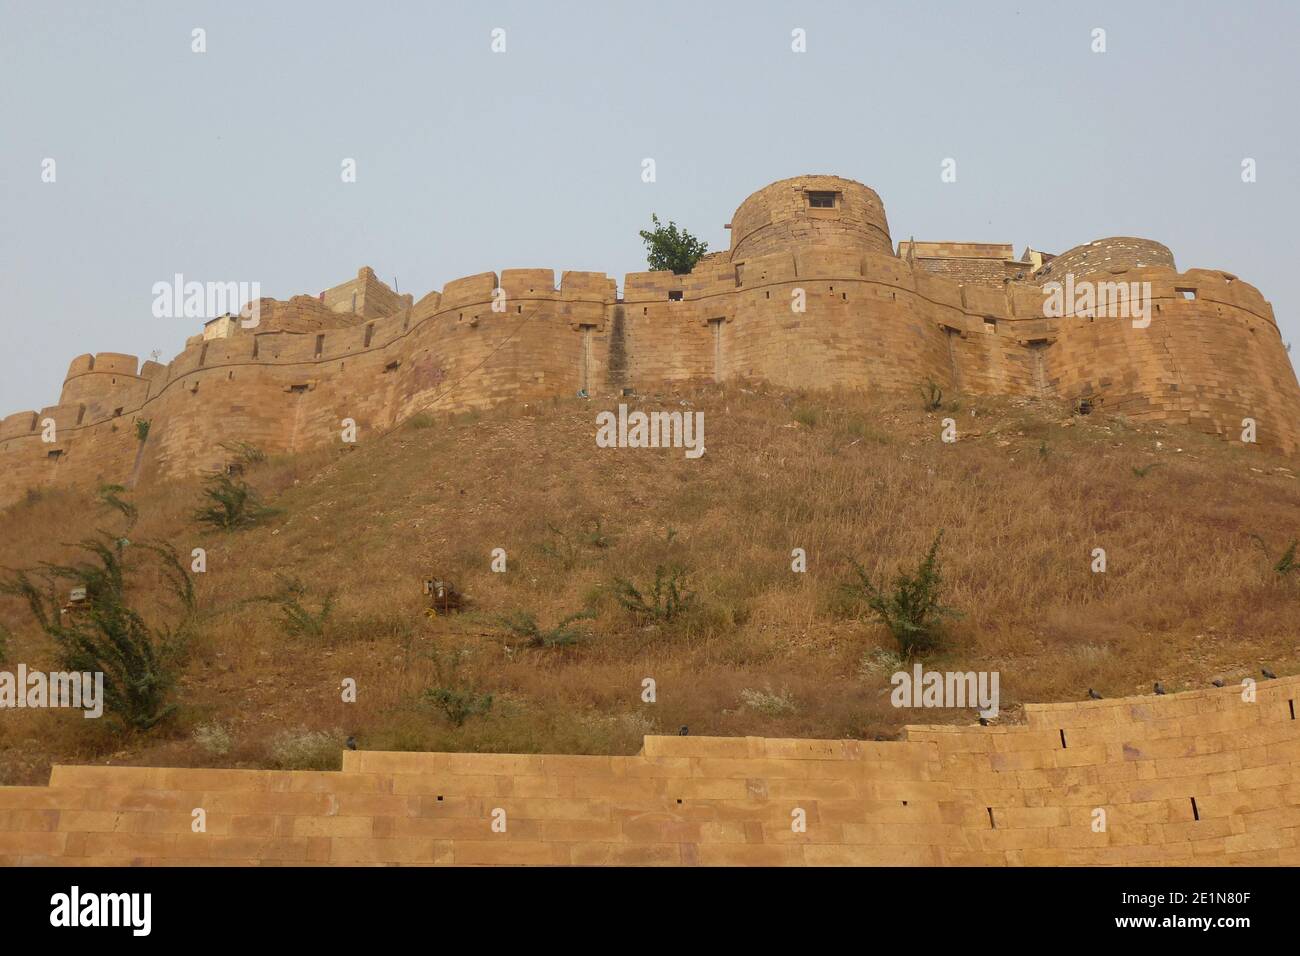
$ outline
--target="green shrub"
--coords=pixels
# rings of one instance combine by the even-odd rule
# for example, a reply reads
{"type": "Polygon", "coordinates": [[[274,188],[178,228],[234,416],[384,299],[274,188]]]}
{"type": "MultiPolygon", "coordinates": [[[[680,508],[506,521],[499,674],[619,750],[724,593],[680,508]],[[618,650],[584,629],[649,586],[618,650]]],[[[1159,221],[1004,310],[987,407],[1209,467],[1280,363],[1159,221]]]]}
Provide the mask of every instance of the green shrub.
{"type": "Polygon", "coordinates": [[[515,635],[524,639],[526,647],[559,647],[573,645],[586,636],[581,628],[574,626],[580,621],[591,620],[596,616],[594,610],[586,609],[563,618],[554,628],[544,629],[540,627],[535,616],[531,613],[520,611],[499,619],[500,625],[515,635]]]}
{"type": "Polygon", "coordinates": [[[926,385],[920,387],[925,410],[930,411],[936,411],[941,409],[943,405],[943,393],[941,388],[932,380],[928,380],[926,385]]]}
{"type": "Polygon", "coordinates": [[[455,727],[460,728],[470,717],[487,713],[493,706],[493,694],[480,691],[463,673],[464,664],[469,652],[463,649],[442,651],[434,649],[428,655],[434,666],[437,683],[421,693],[421,700],[442,712],[455,727]]]}
{"type": "Polygon", "coordinates": [[[654,583],[645,595],[626,579],[616,579],[614,583],[614,594],[620,605],[641,621],[670,622],[695,605],[695,593],[684,590],[686,571],[678,566],[666,567],[661,565],[656,568],[654,583]]]}
{"type": "Polygon", "coordinates": [[[67,671],[104,673],[104,712],[129,729],[146,730],[155,726],[176,708],[169,700],[191,630],[196,608],[193,584],[174,549],[165,544],[135,544],[127,552],[125,542],[103,535],[80,544],[93,560],[69,565],[42,564],[42,585],[31,577],[38,572],[18,571],[0,585],[0,592],[22,597],[42,630],[53,639],[59,651],[61,667],[67,671]],[[149,623],[128,601],[128,576],[136,570],[127,566],[126,553],[149,555],[158,566],[157,570],[179,608],[176,624],[149,623]],[[85,602],[74,611],[62,613],[59,597],[59,583],[85,588],[85,602]]]}
{"type": "Polygon", "coordinates": [[[490,710],[493,702],[493,695],[477,693],[458,688],[449,688],[440,686],[425,690],[423,695],[426,701],[438,708],[455,727],[461,727],[470,717],[486,713],[490,710]]]}
{"type": "Polygon", "coordinates": [[[861,564],[853,563],[859,580],[856,586],[848,585],[865,599],[868,607],[878,616],[898,642],[902,655],[909,660],[914,654],[938,647],[941,637],[940,625],[943,618],[958,616],[958,612],[941,604],[942,579],[938,559],[938,551],[943,534],[941,530],[912,575],[903,570],[898,573],[891,594],[875,586],[861,564]]]}
{"type": "Polygon", "coordinates": [[[667,226],[662,225],[656,215],[652,214],[652,229],[638,232],[646,247],[648,267],[654,271],[670,270],[676,274],[688,274],[707,251],[707,243],[696,238],[684,229],[679,230],[674,221],[670,221],[667,226]]]}
{"type": "Polygon", "coordinates": [[[220,443],[219,447],[231,453],[237,462],[246,465],[252,465],[264,462],[267,456],[260,448],[250,443],[240,440],[233,440],[220,443]]]}
{"type": "Polygon", "coordinates": [[[151,427],[151,420],[141,419],[136,419],[135,424],[137,439],[142,443],[146,441],[151,427]]]}
{"type": "Polygon", "coordinates": [[[335,594],[332,590],[326,593],[313,611],[303,603],[309,591],[298,579],[280,575],[281,589],[269,598],[281,608],[281,627],[288,636],[319,639],[325,636],[326,628],[334,608],[335,594]]]}
{"type": "Polygon", "coordinates": [[[98,492],[98,497],[103,504],[121,513],[125,520],[125,532],[129,532],[134,526],[138,519],[138,509],[134,504],[120,497],[127,490],[124,486],[113,484],[101,486],[98,492]]]}
{"type": "Polygon", "coordinates": [[[1275,574],[1284,577],[1293,571],[1300,570],[1300,563],[1297,559],[1297,550],[1300,545],[1300,540],[1293,539],[1288,546],[1274,562],[1270,550],[1259,535],[1251,534],[1250,537],[1258,544],[1268,560],[1273,562],[1271,568],[1275,574]]]}
{"type": "Polygon", "coordinates": [[[203,493],[206,502],[192,513],[196,521],[216,529],[228,531],[249,527],[274,514],[276,510],[265,506],[256,492],[243,481],[224,474],[215,474],[208,477],[203,493]]]}

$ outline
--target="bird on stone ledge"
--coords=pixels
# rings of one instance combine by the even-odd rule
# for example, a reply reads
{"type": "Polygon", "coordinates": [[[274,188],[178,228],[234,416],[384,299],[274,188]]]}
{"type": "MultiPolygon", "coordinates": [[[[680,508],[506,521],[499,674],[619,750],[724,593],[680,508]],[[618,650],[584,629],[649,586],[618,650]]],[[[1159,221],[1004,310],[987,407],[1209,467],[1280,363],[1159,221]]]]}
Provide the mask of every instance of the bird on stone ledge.
{"type": "Polygon", "coordinates": [[[1276,679],[1277,675],[1271,671],[1267,668],[1262,668],[1261,672],[1265,678],[1270,679],[1276,679]]]}
{"type": "Polygon", "coordinates": [[[1154,685],[1154,693],[1157,695],[1164,695],[1166,692],[1161,683],[1157,681],[1154,685]]]}
{"type": "Polygon", "coordinates": [[[1088,698],[1095,700],[1099,700],[1103,699],[1101,695],[1091,688],[1088,688],[1088,698]]]}
{"type": "Polygon", "coordinates": [[[1221,688],[1225,686],[1225,682],[1221,679],[1215,679],[1211,682],[1214,687],[1221,688]]]}
{"type": "Polygon", "coordinates": [[[686,736],[690,733],[687,725],[682,725],[679,731],[679,736],[686,736]]]}
{"type": "Polygon", "coordinates": [[[356,751],[357,745],[355,736],[349,736],[346,741],[346,745],[347,749],[356,751]]]}
{"type": "Polygon", "coordinates": [[[986,727],[990,725],[989,720],[981,715],[978,719],[980,726],[986,727]]]}

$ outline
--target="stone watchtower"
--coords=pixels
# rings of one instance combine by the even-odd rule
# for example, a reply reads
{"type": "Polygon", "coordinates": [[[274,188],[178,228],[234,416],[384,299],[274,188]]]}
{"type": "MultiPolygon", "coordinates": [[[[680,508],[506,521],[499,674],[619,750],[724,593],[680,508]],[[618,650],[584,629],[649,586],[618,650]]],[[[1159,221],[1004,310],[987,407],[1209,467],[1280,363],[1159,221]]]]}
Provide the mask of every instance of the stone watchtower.
{"type": "Polygon", "coordinates": [[[883,204],[875,191],[860,183],[834,176],[815,175],[778,181],[749,196],[736,211],[730,224],[732,261],[786,251],[795,245],[828,245],[893,255],[893,248],[883,204]]]}

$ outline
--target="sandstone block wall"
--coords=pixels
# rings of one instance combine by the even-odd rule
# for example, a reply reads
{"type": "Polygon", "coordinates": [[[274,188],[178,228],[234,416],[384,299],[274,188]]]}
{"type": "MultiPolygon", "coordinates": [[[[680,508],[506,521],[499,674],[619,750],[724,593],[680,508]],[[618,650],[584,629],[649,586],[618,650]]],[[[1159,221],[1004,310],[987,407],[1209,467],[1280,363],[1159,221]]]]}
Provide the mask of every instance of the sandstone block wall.
{"type": "Polygon", "coordinates": [[[223,464],[222,442],[250,441],[270,453],[294,452],[339,441],[344,418],[356,421],[363,442],[419,412],[448,412],[586,393],[594,398],[674,383],[758,379],[799,388],[914,389],[928,381],[974,394],[1100,400],[1104,408],[1152,421],[1183,423],[1236,441],[1243,417],[1257,420],[1259,447],[1288,454],[1300,450],[1300,390],[1269,304],[1255,288],[1228,273],[1196,269],[1178,272],[1166,247],[1140,238],[1102,239],[1062,254],[1034,273],[1031,263],[1009,260],[1010,246],[971,243],[908,243],[908,257],[894,256],[882,204],[873,190],[839,177],[807,176],[772,184],[744,201],[732,222],[732,249],[704,257],[689,275],[651,272],[627,274],[620,294],[615,280],[599,273],[512,268],[458,279],[418,300],[393,292],[368,268],[320,296],[263,301],[263,323],[255,329],[226,326],[227,335],[195,338],[166,366],[108,352],[73,360],[58,405],[0,418],[0,508],[43,486],[141,482],[198,473],[223,464]],[[1136,329],[1129,318],[1045,318],[1043,281],[1068,275],[1100,282],[1150,282],[1154,298],[1150,326],[1136,329]],[[835,194],[831,209],[809,206],[813,191],[835,194]],[[56,424],[56,442],[44,442],[46,419],[56,424]],[[145,442],[136,437],[139,418],[151,423],[145,442]],[[802,313],[791,308],[798,293],[806,304],[802,313]]]}
{"type": "Polygon", "coordinates": [[[1300,677],[1262,682],[1250,704],[1235,687],[1148,698],[1028,705],[1025,726],[910,726],[903,741],[650,737],[633,757],[422,753],[344,752],[342,773],[57,765],[46,787],[0,787],[0,865],[959,865],[1300,865],[1300,725],[1294,716],[1300,677]],[[205,811],[206,832],[193,832],[194,809],[205,811]],[[792,827],[800,810],[807,827],[792,827]]]}

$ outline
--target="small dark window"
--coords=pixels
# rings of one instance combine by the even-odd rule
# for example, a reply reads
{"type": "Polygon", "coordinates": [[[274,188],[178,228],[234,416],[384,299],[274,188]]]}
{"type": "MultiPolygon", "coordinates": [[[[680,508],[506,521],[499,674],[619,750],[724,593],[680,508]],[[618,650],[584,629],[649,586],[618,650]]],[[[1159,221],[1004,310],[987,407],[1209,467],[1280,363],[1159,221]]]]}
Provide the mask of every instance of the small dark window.
{"type": "Polygon", "coordinates": [[[390,373],[397,370],[401,362],[395,360],[390,362],[386,365],[384,369],[385,373],[390,373]]]}
{"type": "Polygon", "coordinates": [[[677,290],[668,292],[668,301],[681,301],[683,298],[683,292],[680,290],[677,290]]]}
{"type": "Polygon", "coordinates": [[[289,390],[291,393],[300,394],[308,391],[308,384],[297,384],[291,386],[289,390]]]}
{"type": "Polygon", "coordinates": [[[811,191],[807,194],[810,208],[834,208],[835,204],[836,193],[832,191],[811,191]]]}
{"type": "Polygon", "coordinates": [[[363,348],[369,348],[372,342],[374,327],[372,323],[366,327],[363,348]]]}
{"type": "Polygon", "coordinates": [[[118,407],[114,409],[113,417],[120,417],[123,413],[125,407],[118,407]]]}
{"type": "Polygon", "coordinates": [[[63,454],[63,450],[52,450],[47,453],[47,458],[51,460],[57,460],[63,454]]]}

